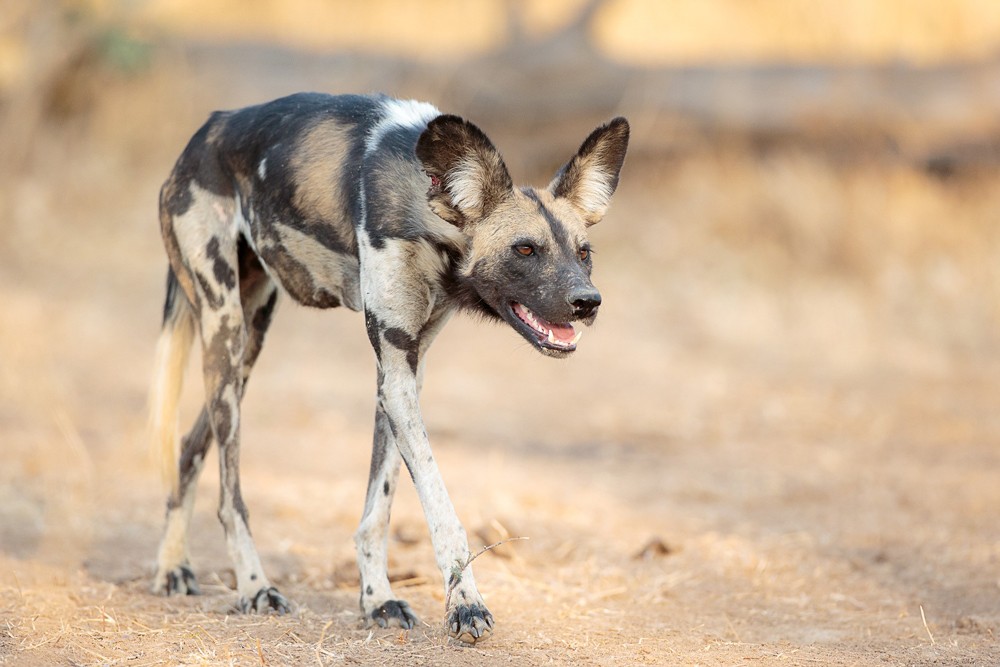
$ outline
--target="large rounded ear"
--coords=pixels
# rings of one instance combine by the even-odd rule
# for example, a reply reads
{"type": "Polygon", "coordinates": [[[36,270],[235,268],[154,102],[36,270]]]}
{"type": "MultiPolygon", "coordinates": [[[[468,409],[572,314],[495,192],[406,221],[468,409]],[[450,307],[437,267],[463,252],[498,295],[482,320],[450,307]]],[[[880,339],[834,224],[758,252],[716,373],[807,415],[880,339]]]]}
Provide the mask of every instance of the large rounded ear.
{"type": "Polygon", "coordinates": [[[513,187],[512,180],[499,152],[481,130],[471,123],[453,115],[441,115],[431,121],[419,138],[416,147],[416,154],[430,178],[428,201],[433,211],[442,218],[460,227],[483,218],[490,214],[503,199],[511,194],[513,187]]]}
{"type": "Polygon", "coordinates": [[[548,187],[553,195],[567,199],[582,215],[586,224],[591,225],[600,221],[606,212],[612,195],[617,187],[629,140],[629,124],[625,118],[618,117],[594,130],[583,143],[577,153],[557,174],[548,187]]]}

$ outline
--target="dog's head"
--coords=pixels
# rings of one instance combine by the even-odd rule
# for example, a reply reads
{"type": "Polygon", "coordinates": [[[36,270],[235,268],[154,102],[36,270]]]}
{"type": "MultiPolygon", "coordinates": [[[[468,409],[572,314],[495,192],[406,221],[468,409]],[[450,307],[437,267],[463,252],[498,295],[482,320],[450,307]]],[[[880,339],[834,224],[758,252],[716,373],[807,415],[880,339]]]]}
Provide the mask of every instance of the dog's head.
{"type": "Polygon", "coordinates": [[[428,199],[431,209],[440,217],[462,229],[469,240],[469,250],[460,267],[460,278],[488,308],[489,312],[499,316],[540,351],[551,356],[565,356],[574,351],[579,337],[573,323],[592,324],[602,299],[591,281],[592,255],[586,231],[603,218],[616,187],[628,144],[629,128],[626,119],[618,117],[593,131],[570,161],[558,173],[546,189],[515,188],[500,154],[480,128],[458,117],[444,114],[432,120],[417,142],[416,153],[430,180],[428,199]]]}

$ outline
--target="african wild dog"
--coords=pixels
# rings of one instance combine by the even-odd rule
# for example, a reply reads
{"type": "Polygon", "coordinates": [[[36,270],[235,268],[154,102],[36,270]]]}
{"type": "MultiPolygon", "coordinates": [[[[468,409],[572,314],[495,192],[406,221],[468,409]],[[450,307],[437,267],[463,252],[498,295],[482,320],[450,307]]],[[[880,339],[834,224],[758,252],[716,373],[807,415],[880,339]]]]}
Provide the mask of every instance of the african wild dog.
{"type": "MultiPolygon", "coordinates": [[[[453,566],[468,556],[468,542],[433,458],[418,406],[426,350],[454,310],[466,309],[506,322],[542,353],[559,357],[574,352],[579,335],[571,322],[592,323],[602,299],[590,280],[592,263],[586,228],[602,219],[617,184],[629,137],[627,120],[619,117],[596,129],[545,189],[515,188],[499,152],[477,126],[425,104],[383,97],[298,94],[255,107],[213,114],[188,143],[161,191],[160,221],[170,266],[151,402],[151,426],[173,480],[153,590],[171,595],[199,592],[186,550],[197,477],[212,439],[220,444],[220,512],[243,611],[287,611],[289,603],[267,579],[250,534],[238,472],[240,403],[281,289],[303,305],[364,311],[368,334],[376,355],[378,386],[373,452],[363,517],[355,537],[360,572],[361,608],[368,621],[408,628],[417,620],[407,603],[393,596],[387,575],[387,527],[401,460],[406,463],[427,518],[437,562],[448,588],[453,566]],[[177,406],[185,361],[196,330],[201,334],[206,402],[180,448],[177,441],[177,406]]],[[[454,585],[446,622],[451,635],[471,644],[491,634],[493,622],[469,570],[454,585]]]]}

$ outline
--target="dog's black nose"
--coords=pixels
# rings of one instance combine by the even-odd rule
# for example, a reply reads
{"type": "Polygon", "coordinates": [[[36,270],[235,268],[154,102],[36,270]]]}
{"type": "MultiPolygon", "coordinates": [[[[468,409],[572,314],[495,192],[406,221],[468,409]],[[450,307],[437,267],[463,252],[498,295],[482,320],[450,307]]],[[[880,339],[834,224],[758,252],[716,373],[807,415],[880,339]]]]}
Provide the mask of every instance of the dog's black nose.
{"type": "Polygon", "coordinates": [[[584,319],[593,315],[601,303],[601,295],[596,289],[590,288],[591,289],[581,290],[574,293],[570,296],[570,303],[574,310],[574,315],[578,318],[584,319]]]}

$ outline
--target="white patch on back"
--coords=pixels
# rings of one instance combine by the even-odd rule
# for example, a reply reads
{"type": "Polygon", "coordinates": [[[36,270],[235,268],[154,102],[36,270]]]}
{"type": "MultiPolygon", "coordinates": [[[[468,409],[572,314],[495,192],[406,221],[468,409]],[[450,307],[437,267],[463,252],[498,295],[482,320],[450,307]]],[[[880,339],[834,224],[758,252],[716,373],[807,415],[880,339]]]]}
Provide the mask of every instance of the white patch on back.
{"type": "Polygon", "coordinates": [[[402,127],[422,128],[434,118],[440,115],[440,111],[429,103],[412,100],[402,100],[390,99],[384,101],[383,106],[385,114],[371,130],[366,140],[365,147],[366,156],[376,150],[383,136],[391,129],[402,127]]]}
{"type": "Polygon", "coordinates": [[[266,162],[267,158],[265,156],[260,162],[258,166],[257,172],[260,179],[262,182],[266,177],[266,162]]]}

